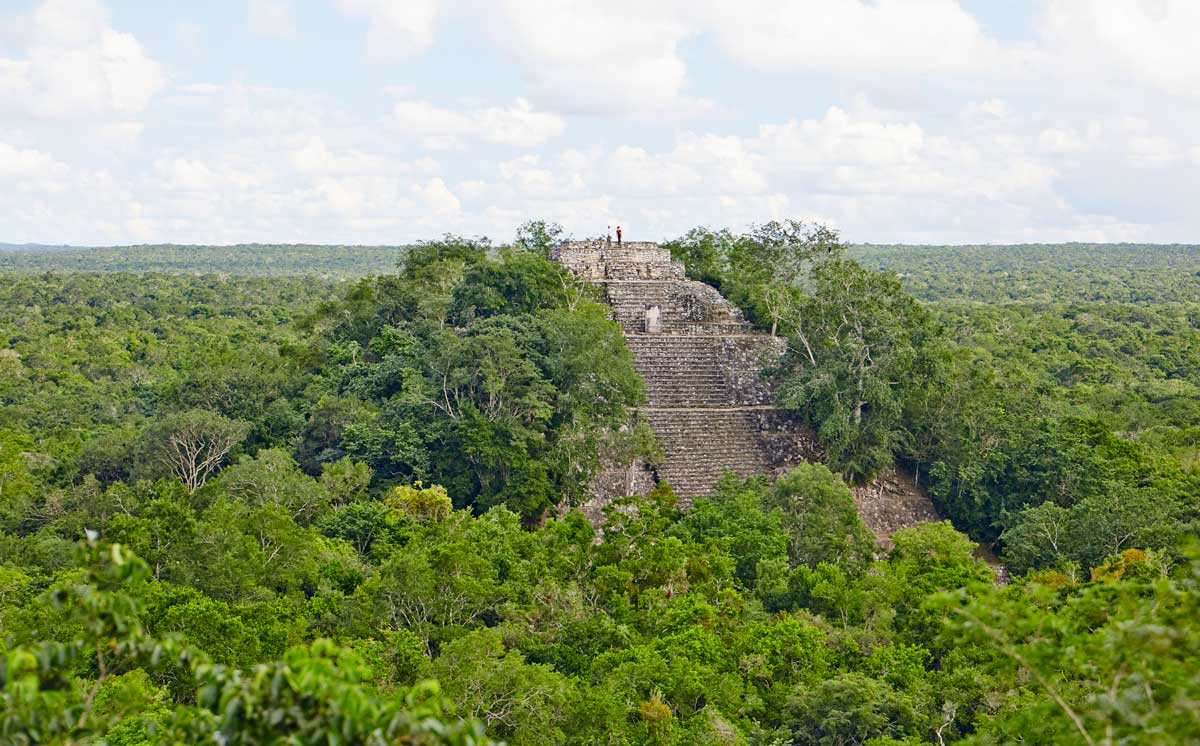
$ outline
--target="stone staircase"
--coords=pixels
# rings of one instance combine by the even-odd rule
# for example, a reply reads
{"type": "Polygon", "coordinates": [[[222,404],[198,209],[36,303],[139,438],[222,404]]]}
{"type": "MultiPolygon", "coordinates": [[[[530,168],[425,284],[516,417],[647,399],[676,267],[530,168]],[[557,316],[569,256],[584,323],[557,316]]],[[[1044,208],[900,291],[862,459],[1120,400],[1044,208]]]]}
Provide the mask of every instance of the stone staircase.
{"type": "Polygon", "coordinates": [[[752,412],[739,408],[718,409],[710,407],[686,408],[679,407],[665,408],[647,407],[637,411],[638,418],[650,424],[664,444],[666,459],[657,469],[657,477],[671,485],[678,496],[689,499],[710,492],[713,486],[728,470],[744,476],[768,472],[769,466],[756,434],[756,425],[752,412]]]}
{"type": "Polygon", "coordinates": [[[738,310],[730,304],[713,288],[702,283],[679,279],[675,280],[609,280],[604,282],[606,302],[613,308],[613,317],[628,333],[645,331],[645,308],[657,305],[661,314],[661,334],[707,334],[716,335],[753,333],[752,327],[741,318],[738,310]]]}
{"type": "Polygon", "coordinates": [[[646,383],[647,403],[635,413],[635,419],[650,424],[662,442],[666,457],[653,476],[668,483],[684,501],[708,493],[727,470],[740,475],[767,473],[777,466],[770,457],[786,450],[770,444],[789,428],[772,428],[764,418],[771,419],[778,410],[771,406],[773,394],[759,372],[782,354],[782,341],[756,331],[735,307],[710,286],[685,279],[682,265],[671,260],[669,251],[651,243],[610,245],[605,242],[574,242],[559,247],[554,256],[578,276],[601,286],[613,317],[623,329],[637,369],[646,383]]]}
{"type": "Polygon", "coordinates": [[[635,366],[646,382],[648,406],[693,408],[765,405],[771,402],[771,392],[757,373],[775,352],[774,346],[764,337],[743,334],[734,336],[635,333],[626,335],[626,342],[634,356],[635,366]]]}

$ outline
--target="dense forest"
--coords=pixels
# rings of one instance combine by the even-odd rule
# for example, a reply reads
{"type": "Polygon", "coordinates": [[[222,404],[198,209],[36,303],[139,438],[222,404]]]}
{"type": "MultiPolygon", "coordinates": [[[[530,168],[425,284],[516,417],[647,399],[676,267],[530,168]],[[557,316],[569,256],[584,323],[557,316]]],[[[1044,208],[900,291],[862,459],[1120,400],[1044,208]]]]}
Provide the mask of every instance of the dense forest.
{"type": "Polygon", "coordinates": [[[404,248],[392,246],[337,246],[294,244],[242,244],[229,246],[173,245],[148,245],[109,247],[54,247],[0,246],[0,272],[114,272],[119,271],[198,274],[211,273],[241,276],[310,276],[340,278],[355,277],[392,271],[404,248]]]}
{"type": "Polygon", "coordinates": [[[175,247],[0,251],[0,743],[643,744],[1174,744],[1199,740],[1200,578],[1200,252],[1194,246],[848,247],[823,227],[783,221],[739,233],[698,229],[667,243],[692,278],[715,285],[762,328],[787,339],[788,353],[774,370],[781,403],[809,423],[828,455],[827,463],[801,465],[777,480],[728,477],[713,494],[682,510],[668,484],[610,505],[599,528],[576,511],[602,460],[652,454],[653,436],[621,429],[644,392],[620,333],[594,295],[547,258],[558,229],[531,222],[508,244],[451,236],[406,247],[175,247]],[[881,547],[858,518],[849,487],[899,466],[914,473],[948,521],[900,531],[881,547]],[[1012,574],[1006,585],[974,554],[977,543],[992,545],[1012,574]]]}

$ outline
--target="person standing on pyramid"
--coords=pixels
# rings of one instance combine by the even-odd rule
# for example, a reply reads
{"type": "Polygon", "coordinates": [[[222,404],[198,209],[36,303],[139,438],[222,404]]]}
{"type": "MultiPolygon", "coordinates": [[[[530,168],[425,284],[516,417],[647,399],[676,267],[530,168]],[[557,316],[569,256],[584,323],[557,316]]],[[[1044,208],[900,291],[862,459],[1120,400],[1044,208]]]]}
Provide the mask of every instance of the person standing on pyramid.
{"type": "Polygon", "coordinates": [[[606,232],[606,242],[607,246],[611,247],[612,241],[612,234],[611,225],[608,225],[606,232]]]}
{"type": "Polygon", "coordinates": [[[617,243],[619,247],[622,243],[622,230],[620,225],[618,225],[616,231],[617,243]]]}

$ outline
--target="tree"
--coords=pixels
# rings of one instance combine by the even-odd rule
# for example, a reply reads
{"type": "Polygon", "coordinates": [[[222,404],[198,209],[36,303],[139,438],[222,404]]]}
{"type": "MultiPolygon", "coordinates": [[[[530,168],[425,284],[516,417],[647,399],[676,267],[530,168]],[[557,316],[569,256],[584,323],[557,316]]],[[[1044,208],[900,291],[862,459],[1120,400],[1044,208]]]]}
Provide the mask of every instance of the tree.
{"type": "Polygon", "coordinates": [[[212,739],[231,746],[248,746],[276,742],[282,732],[301,743],[329,746],[344,743],[409,743],[419,746],[485,746],[490,743],[480,722],[447,718],[448,706],[436,682],[423,682],[399,696],[381,697],[371,689],[371,674],[358,655],[327,640],[318,640],[310,646],[291,649],[281,661],[258,665],[251,673],[205,663],[196,667],[198,716],[183,720],[172,735],[193,742],[212,739]]]}
{"type": "Polygon", "coordinates": [[[841,746],[845,744],[874,743],[876,739],[924,735],[931,723],[920,702],[907,693],[899,692],[886,683],[861,674],[847,673],[824,682],[814,688],[800,688],[788,705],[788,717],[795,744],[799,746],[841,746]]]}
{"type": "Polygon", "coordinates": [[[700,281],[721,289],[728,269],[728,261],[735,238],[729,230],[714,231],[706,228],[694,228],[682,237],[662,244],[665,248],[669,249],[673,260],[683,262],[688,279],[700,281]]]}
{"type": "Polygon", "coordinates": [[[247,425],[206,410],[191,410],[166,417],[146,432],[144,438],[152,460],[157,466],[181,481],[190,495],[200,488],[211,475],[220,469],[230,451],[244,439],[249,431],[247,425]]]}
{"type": "Polygon", "coordinates": [[[512,247],[518,251],[533,253],[544,258],[549,258],[551,251],[563,241],[564,230],[560,224],[541,220],[533,220],[523,223],[517,230],[516,238],[512,247]]]}
{"type": "Polygon", "coordinates": [[[513,746],[567,743],[567,737],[561,728],[572,700],[572,687],[566,678],[546,666],[527,663],[519,650],[505,650],[500,632],[494,629],[484,629],[472,632],[446,645],[434,665],[434,674],[446,683],[445,691],[462,709],[466,716],[483,720],[490,731],[513,746]]]}
{"type": "Polygon", "coordinates": [[[772,337],[782,325],[796,320],[796,294],[814,268],[844,254],[845,248],[837,232],[822,225],[788,220],[770,222],[756,227],[730,244],[728,250],[729,276],[736,284],[732,290],[735,296],[741,295],[759,317],[770,320],[772,337]]]}
{"type": "MultiPolygon", "coordinates": [[[[450,718],[436,682],[424,682],[397,695],[381,696],[372,685],[372,675],[355,653],[323,639],[288,651],[281,661],[264,662],[247,671],[213,664],[204,653],[190,649],[175,637],[156,638],[148,634],[140,621],[141,604],[130,592],[147,581],[148,567],[119,545],[102,546],[91,540],[79,549],[83,572],[46,595],[46,601],[77,619],[79,632],[75,639],[18,645],[0,657],[0,739],[13,744],[63,744],[117,742],[126,736],[146,743],[151,722],[157,743],[217,742],[244,746],[277,742],[281,733],[305,743],[332,745],[339,743],[409,743],[425,746],[486,746],[489,742],[480,723],[450,718]],[[169,665],[185,679],[183,700],[196,703],[165,708],[162,695],[142,677],[131,676],[126,672],[155,671],[169,665]],[[92,662],[85,680],[75,679],[81,663],[92,662]]],[[[199,607],[212,606],[200,598],[199,607]]]]}
{"type": "Polygon", "coordinates": [[[501,262],[483,261],[469,268],[454,288],[448,318],[457,326],[465,326],[475,319],[505,314],[510,315],[532,313],[539,310],[559,307],[566,304],[567,298],[563,291],[565,284],[570,284],[566,268],[536,253],[518,252],[506,257],[501,262]]]}
{"type": "Polygon", "coordinates": [[[910,379],[929,337],[936,333],[927,313],[903,291],[897,278],[867,270],[848,259],[832,259],[818,263],[812,273],[813,291],[802,299],[795,312],[779,396],[784,405],[797,410],[813,425],[834,466],[851,481],[863,482],[894,463],[894,455],[908,440],[901,418],[905,386],[921,384],[910,379]]]}
{"type": "Polygon", "coordinates": [[[922,645],[937,653],[938,632],[943,626],[948,615],[933,599],[939,592],[956,591],[972,594],[981,592],[994,584],[995,576],[993,570],[973,555],[977,545],[944,521],[897,530],[892,536],[893,546],[877,575],[869,576],[867,583],[878,596],[874,603],[892,609],[895,616],[893,624],[900,641],[922,645]]]}
{"type": "Polygon", "coordinates": [[[297,523],[309,524],[329,509],[331,501],[330,496],[322,483],[303,473],[289,453],[282,449],[263,449],[253,457],[243,456],[220,475],[219,483],[228,495],[253,507],[270,504],[277,505],[286,510],[297,523]]]}
{"type": "Polygon", "coordinates": [[[831,563],[854,575],[862,571],[875,552],[875,540],[859,515],[852,494],[843,481],[823,464],[808,463],[794,467],[776,481],[769,493],[767,504],[782,510],[782,526],[788,537],[788,554],[792,564],[803,564],[815,567],[818,562],[831,563]]]}
{"type": "MultiPolygon", "coordinates": [[[[196,550],[196,519],[192,508],[184,500],[157,496],[137,511],[137,516],[123,511],[113,517],[105,531],[106,539],[129,547],[149,564],[154,578],[176,582],[192,581],[196,550]]],[[[178,490],[179,486],[169,482],[178,490]]]]}
{"type": "Polygon", "coordinates": [[[399,485],[394,488],[391,495],[384,501],[388,506],[400,514],[421,522],[442,521],[448,518],[453,509],[452,502],[445,488],[436,484],[426,487],[419,481],[411,485],[399,485]]]}
{"type": "Polygon", "coordinates": [[[1132,489],[1114,481],[1106,492],[1086,498],[1067,509],[1051,501],[1024,509],[1011,518],[1008,526],[1001,535],[1004,559],[1013,573],[1022,573],[1031,569],[1072,565],[1088,568],[1096,565],[1107,556],[1118,554],[1131,546],[1160,549],[1174,545],[1179,529],[1170,519],[1175,506],[1152,488],[1132,489]]]}
{"type": "Polygon", "coordinates": [[[0,430],[0,526],[9,530],[17,530],[28,521],[36,499],[35,479],[30,471],[28,454],[33,447],[32,439],[15,432],[7,430],[0,430]]]}
{"type": "Polygon", "coordinates": [[[394,516],[394,511],[381,502],[375,501],[362,501],[348,504],[337,508],[331,513],[323,517],[317,527],[324,536],[348,541],[364,557],[373,554],[378,546],[382,549],[381,556],[386,556],[393,547],[392,543],[398,539],[394,516]]]}
{"type": "Polygon", "coordinates": [[[726,553],[735,561],[737,577],[744,588],[751,589],[755,587],[761,563],[776,560],[786,561],[787,537],[781,526],[781,512],[772,505],[767,505],[766,489],[761,478],[742,479],[729,475],[719,483],[711,496],[697,500],[678,526],[696,543],[707,544],[726,553]]]}
{"type": "Polygon", "coordinates": [[[362,500],[365,497],[373,476],[370,466],[366,463],[353,461],[347,456],[337,461],[325,463],[321,468],[320,483],[325,489],[334,505],[341,505],[362,500]]]}

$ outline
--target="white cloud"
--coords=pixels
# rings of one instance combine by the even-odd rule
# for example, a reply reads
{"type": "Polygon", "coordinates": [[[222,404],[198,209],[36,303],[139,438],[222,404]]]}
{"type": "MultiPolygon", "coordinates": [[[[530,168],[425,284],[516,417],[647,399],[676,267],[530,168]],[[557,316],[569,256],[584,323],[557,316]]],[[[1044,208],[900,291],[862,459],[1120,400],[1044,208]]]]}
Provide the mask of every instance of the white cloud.
{"type": "Polygon", "coordinates": [[[706,16],[719,43],[739,61],[756,68],[770,70],[810,69],[879,72],[949,72],[988,70],[1016,65],[1020,59],[986,36],[975,18],[955,0],[834,0],[742,0],[737,3],[715,1],[700,5],[700,15],[706,16]]]}
{"type": "Polygon", "coordinates": [[[933,133],[913,121],[860,103],[851,109],[831,107],[820,117],[765,124],[752,136],[681,132],[667,148],[655,150],[626,144],[609,149],[567,150],[553,158],[529,155],[500,163],[491,182],[471,181],[462,191],[470,202],[496,209],[491,214],[557,215],[563,203],[582,205],[603,197],[608,212],[579,213],[583,222],[568,226],[587,235],[602,229],[608,214],[623,214],[629,235],[656,237],[676,234],[697,223],[738,228],[750,222],[788,216],[828,221],[846,230],[849,237],[882,240],[987,240],[971,234],[972,226],[983,226],[988,240],[1027,240],[1049,220],[1060,226],[1082,220],[1055,192],[1057,169],[1036,156],[1034,139],[1007,136],[1003,119],[990,117],[991,125],[965,134],[933,133]]]}
{"type": "Polygon", "coordinates": [[[1055,170],[1028,153],[1021,142],[998,139],[988,140],[988,132],[975,135],[980,141],[927,133],[917,122],[899,121],[884,112],[866,108],[851,112],[832,106],[822,118],[763,126],[751,147],[769,166],[776,183],[791,181],[796,191],[825,193],[849,201],[870,193],[894,199],[948,201],[971,200],[1039,200],[1050,192],[1055,170]]]}
{"type": "Polygon", "coordinates": [[[998,117],[1004,117],[1009,114],[1009,110],[1005,101],[997,98],[991,98],[980,104],[980,110],[987,114],[998,117]]]}
{"type": "Polygon", "coordinates": [[[69,168],[49,154],[38,150],[22,148],[0,141],[0,180],[8,182],[20,192],[35,191],[59,191],[64,187],[63,180],[71,173],[69,168]]]}
{"type": "MultiPolygon", "coordinates": [[[[1200,61],[1189,50],[1200,4],[1168,0],[1110,3],[1049,0],[1023,30],[1029,44],[1005,42],[955,0],[683,0],[588,2],[584,0],[338,0],[347,26],[364,28],[370,58],[424,53],[433,46],[441,14],[454,13],[456,43],[491,35],[497,48],[479,50],[488,73],[473,79],[451,64],[382,66],[364,76],[357,56],[320,59],[343,75],[315,76],[294,89],[265,87],[266,68],[238,69],[233,80],[203,76],[227,65],[228,51],[213,43],[229,30],[200,13],[165,22],[162,34],[186,83],[172,84],[135,38],[114,27],[100,0],[46,0],[0,22],[0,234],[52,241],[275,240],[394,242],[454,231],[505,235],[530,216],[562,221],[578,235],[595,235],[619,219],[631,238],[672,236],[695,224],[738,227],[773,217],[793,216],[834,222],[850,239],[943,241],[1165,238],[1184,241],[1199,229],[1193,206],[1200,189],[1200,61]],[[323,81],[356,76],[378,79],[376,99],[323,81]],[[184,50],[171,30],[194,22],[195,50],[184,50]]],[[[311,5],[290,0],[244,0],[245,23],[259,35],[296,36],[297,20],[312,23],[311,5]]]]}
{"type": "Polygon", "coordinates": [[[706,173],[708,188],[706,193],[738,194],[757,194],[767,190],[768,182],[763,173],[761,159],[758,155],[752,152],[743,138],[710,134],[698,135],[684,132],[679,138],[672,152],[672,157],[679,162],[706,173]]]}
{"type": "Polygon", "coordinates": [[[983,101],[969,103],[962,109],[961,116],[964,120],[969,121],[987,118],[1006,118],[1012,113],[1008,103],[1004,100],[993,96],[983,101]]]}
{"type": "Polygon", "coordinates": [[[352,116],[332,107],[326,100],[307,91],[254,86],[236,83],[228,86],[200,84],[180,89],[174,100],[205,111],[216,109],[217,123],[234,134],[272,134],[287,136],[317,132],[329,127],[350,125],[355,123],[352,116]]]}
{"type": "Polygon", "coordinates": [[[158,186],[169,191],[189,193],[220,193],[227,190],[241,192],[261,188],[273,179],[273,175],[264,163],[251,161],[247,164],[236,163],[231,160],[222,160],[214,163],[198,158],[175,157],[157,159],[152,166],[158,179],[158,186]]]}
{"type": "Polygon", "coordinates": [[[398,101],[393,105],[392,114],[394,122],[402,133],[419,137],[426,148],[442,150],[461,147],[460,137],[474,131],[474,123],[470,117],[462,113],[438,107],[424,101],[398,101]]]}
{"type": "Polygon", "coordinates": [[[352,149],[340,153],[332,151],[321,137],[313,135],[303,139],[291,149],[288,158],[293,167],[302,173],[327,175],[338,174],[348,175],[378,173],[387,169],[387,162],[380,156],[352,149]]]}
{"type": "Polygon", "coordinates": [[[1155,165],[1166,163],[1176,158],[1178,154],[1176,145],[1169,139],[1160,135],[1134,135],[1128,139],[1129,150],[1135,163],[1155,165]]]}
{"type": "Polygon", "coordinates": [[[688,68],[680,48],[697,38],[710,38],[740,65],[773,72],[812,70],[891,75],[931,73],[1014,75],[1034,70],[1043,56],[1030,46],[1006,46],[989,36],[974,17],[955,0],[748,0],[736,3],[725,0],[611,0],[602,4],[583,0],[496,0],[472,5],[483,15],[496,43],[510,55],[541,100],[551,101],[567,110],[651,118],[682,117],[714,109],[714,103],[689,91],[688,68]]]}
{"type": "Polygon", "coordinates": [[[1097,2],[1093,0],[1049,0],[1039,23],[1043,42],[1056,57],[1061,72],[1080,84],[1094,86],[1106,83],[1121,91],[1120,81],[1131,79],[1170,95],[1188,98],[1200,98],[1200,55],[1196,54],[1196,31],[1200,26],[1200,4],[1192,0],[1144,0],[1140,2],[1097,2]]]}
{"type": "Polygon", "coordinates": [[[270,38],[291,39],[297,35],[297,27],[292,5],[289,0],[248,0],[247,7],[247,25],[252,32],[261,36],[270,38]]]}
{"type": "Polygon", "coordinates": [[[604,177],[633,194],[676,194],[696,185],[701,181],[701,174],[689,164],[678,162],[668,157],[655,156],[640,147],[618,146],[603,163],[604,177]]]}
{"type": "Polygon", "coordinates": [[[19,58],[0,58],[0,104],[12,111],[21,111],[41,117],[128,116],[142,111],[151,99],[165,84],[166,78],[159,64],[150,58],[132,35],[118,32],[108,25],[106,9],[98,0],[45,0],[27,17],[22,19],[24,56],[19,58]]]}
{"type": "Polygon", "coordinates": [[[324,213],[331,213],[341,218],[374,219],[386,218],[393,220],[400,211],[411,209],[413,202],[401,194],[401,180],[389,176],[377,175],[376,176],[332,177],[319,179],[312,189],[319,198],[310,204],[312,216],[318,216],[324,213]]]}
{"type": "Polygon", "coordinates": [[[534,111],[530,102],[518,98],[513,105],[506,107],[492,107],[462,112],[439,107],[425,101],[397,101],[392,108],[393,121],[401,132],[419,137],[425,146],[434,149],[447,149],[461,147],[464,139],[476,139],[491,143],[521,147],[533,147],[561,134],[565,128],[565,121],[557,114],[534,111]]]}
{"type": "Polygon", "coordinates": [[[565,128],[565,121],[559,116],[552,113],[534,111],[530,103],[524,99],[517,99],[514,105],[509,107],[491,107],[475,113],[479,135],[488,142],[523,147],[533,147],[561,134],[565,128]]]}
{"type": "Polygon", "coordinates": [[[389,60],[397,57],[423,53],[433,45],[440,0],[337,0],[338,6],[347,14],[367,18],[369,25],[366,41],[367,56],[374,60],[389,60]]]}
{"type": "Polygon", "coordinates": [[[447,216],[456,214],[461,211],[461,204],[459,200],[440,177],[434,177],[424,185],[414,185],[412,189],[419,197],[429,210],[439,216],[447,216]]]}
{"type": "Polygon", "coordinates": [[[527,155],[499,163],[496,170],[499,178],[498,190],[487,196],[493,199],[517,199],[540,203],[581,198],[614,176],[610,171],[610,164],[601,163],[599,149],[589,153],[568,150],[555,157],[542,158],[536,155],[527,155]]]}
{"type": "Polygon", "coordinates": [[[549,168],[543,166],[539,157],[534,155],[528,155],[500,163],[497,170],[503,183],[525,198],[551,198],[560,193],[570,175],[563,173],[557,174],[549,168]],[[564,179],[560,183],[560,174],[564,179]]]}
{"type": "Polygon", "coordinates": [[[584,0],[551,1],[499,0],[479,5],[494,39],[520,66],[522,73],[539,95],[572,110],[652,115],[696,109],[697,103],[682,96],[686,78],[686,65],[677,52],[681,40],[697,31],[689,20],[686,4],[671,0],[647,3],[640,0],[611,0],[601,3],[584,0]]]}
{"type": "Polygon", "coordinates": [[[1085,152],[1098,145],[1102,130],[1101,125],[1097,122],[1090,122],[1083,131],[1073,128],[1067,128],[1053,127],[1042,130],[1039,134],[1037,140],[1038,147],[1041,151],[1054,154],[1076,154],[1085,152]]]}
{"type": "Polygon", "coordinates": [[[144,123],[134,120],[118,120],[98,124],[93,130],[98,141],[108,146],[121,147],[130,147],[139,141],[144,130],[144,123]]]}

